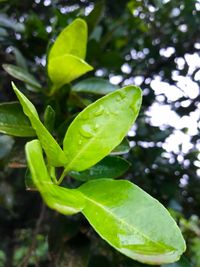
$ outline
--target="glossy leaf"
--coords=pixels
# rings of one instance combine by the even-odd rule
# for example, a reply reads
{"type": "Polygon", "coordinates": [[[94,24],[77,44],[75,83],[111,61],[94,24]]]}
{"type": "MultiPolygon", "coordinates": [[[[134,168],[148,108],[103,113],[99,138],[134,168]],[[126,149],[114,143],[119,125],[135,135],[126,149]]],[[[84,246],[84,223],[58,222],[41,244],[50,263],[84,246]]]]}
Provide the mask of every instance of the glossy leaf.
{"type": "Polygon", "coordinates": [[[46,167],[42,153],[42,149],[39,140],[34,140],[27,143],[26,146],[26,155],[32,178],[34,183],[40,192],[44,200],[49,207],[56,210],[61,213],[67,215],[76,213],[82,210],[85,203],[81,193],[76,190],[63,188],[53,184],[49,175],[47,171],[46,167]]]}
{"type": "Polygon", "coordinates": [[[54,128],[55,120],[55,112],[53,108],[52,108],[49,104],[45,110],[44,117],[44,123],[45,127],[50,131],[48,132],[52,132],[54,128]]]}
{"type": "Polygon", "coordinates": [[[107,94],[114,91],[119,88],[117,85],[114,85],[110,83],[110,82],[101,78],[89,78],[84,80],[83,80],[76,84],[72,87],[72,91],[76,92],[87,93],[91,93],[101,95],[107,94]]]}
{"type": "Polygon", "coordinates": [[[127,171],[130,166],[130,163],[126,160],[122,158],[118,157],[108,156],[102,160],[98,163],[89,169],[82,172],[77,172],[73,171],[69,173],[69,175],[77,180],[82,181],[87,181],[95,179],[105,178],[116,178],[122,175],[127,171]]]}
{"type": "Polygon", "coordinates": [[[48,74],[50,78],[54,85],[52,91],[55,91],[62,86],[70,82],[79,77],[87,72],[93,69],[89,64],[87,64],[84,60],[86,54],[87,36],[87,25],[84,20],[80,19],[76,19],[60,33],[52,47],[49,53],[48,62],[48,74]]]}
{"type": "Polygon", "coordinates": [[[142,95],[140,88],[133,86],[128,86],[107,95],[103,97],[87,107],[76,117],[69,127],[64,139],[64,151],[66,154],[69,162],[66,167],[66,171],[82,171],[94,165],[111,152],[122,140],[134,122],[138,114],[141,105],[142,95]]]}
{"type": "Polygon", "coordinates": [[[82,212],[86,217],[90,223],[99,234],[104,239],[117,250],[129,257],[144,263],[155,264],[159,264],[170,263],[178,260],[180,256],[185,250],[185,242],[177,225],[168,212],[160,203],[138,187],[128,181],[122,180],[115,181],[110,179],[100,179],[102,180],[91,181],[82,185],[78,190],[83,193],[87,202],[82,212]]]}
{"type": "Polygon", "coordinates": [[[127,154],[130,150],[130,148],[128,140],[125,138],[124,138],[120,144],[116,147],[114,148],[110,154],[113,155],[120,155],[127,154]]]}
{"type": "Polygon", "coordinates": [[[75,20],[62,31],[58,36],[49,53],[49,61],[50,61],[54,58],[55,58],[67,55],[73,55],[79,58],[84,59],[86,54],[87,36],[87,25],[85,21],[79,18],[75,20]]]}
{"type": "Polygon", "coordinates": [[[14,136],[24,137],[35,136],[35,132],[30,123],[28,119],[23,112],[23,111],[19,103],[11,102],[10,103],[6,103],[0,104],[0,132],[6,134],[14,136]]]}
{"type": "Polygon", "coordinates": [[[9,73],[9,74],[15,78],[20,80],[26,83],[27,83],[33,87],[32,91],[36,91],[41,88],[41,86],[35,78],[29,73],[24,69],[18,66],[13,65],[9,64],[3,64],[3,67],[5,71],[9,73]]]}
{"type": "Polygon", "coordinates": [[[93,68],[82,59],[75,56],[74,55],[66,54],[67,55],[60,56],[49,60],[48,67],[48,74],[51,80],[55,85],[56,88],[60,88],[61,86],[70,82],[79,77],[87,72],[92,70],[93,68]]]}
{"type": "Polygon", "coordinates": [[[28,117],[31,123],[33,128],[34,128],[43,148],[45,151],[48,158],[49,162],[52,166],[61,166],[65,165],[67,161],[66,157],[64,153],[56,141],[53,137],[48,131],[45,127],[40,120],[37,112],[33,104],[18,90],[16,86],[12,82],[13,89],[15,92],[23,108],[24,112],[28,117]]]}

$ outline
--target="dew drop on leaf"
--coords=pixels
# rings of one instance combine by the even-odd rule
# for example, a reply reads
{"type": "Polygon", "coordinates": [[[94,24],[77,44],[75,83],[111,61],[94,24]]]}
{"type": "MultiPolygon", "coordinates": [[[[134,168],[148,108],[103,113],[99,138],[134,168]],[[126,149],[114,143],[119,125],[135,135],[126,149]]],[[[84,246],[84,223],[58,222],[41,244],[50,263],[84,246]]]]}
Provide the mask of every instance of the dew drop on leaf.
{"type": "Polygon", "coordinates": [[[93,130],[92,130],[90,125],[89,124],[85,124],[81,126],[80,130],[80,134],[85,138],[91,138],[94,134],[93,130]]]}
{"type": "Polygon", "coordinates": [[[97,109],[96,113],[95,111],[95,116],[99,116],[103,114],[105,110],[103,106],[101,105],[100,104],[99,109],[97,109]]]}
{"type": "Polygon", "coordinates": [[[95,124],[94,129],[95,130],[97,130],[99,128],[99,124],[95,124]]]}

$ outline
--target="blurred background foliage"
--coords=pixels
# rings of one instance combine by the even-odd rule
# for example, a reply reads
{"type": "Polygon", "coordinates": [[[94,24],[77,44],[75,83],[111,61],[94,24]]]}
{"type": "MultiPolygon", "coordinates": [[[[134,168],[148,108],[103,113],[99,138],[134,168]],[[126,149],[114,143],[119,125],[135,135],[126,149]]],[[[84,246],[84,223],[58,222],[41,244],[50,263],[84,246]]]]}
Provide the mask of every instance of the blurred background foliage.
{"type": "MultiPolygon", "coordinates": [[[[37,0],[33,1],[17,0],[0,0],[0,63],[17,65],[33,75],[42,86],[40,90],[17,81],[18,85],[37,107],[43,119],[46,105],[50,104],[56,112],[54,134],[60,143],[70,121],[89,103],[97,99],[98,95],[70,93],[69,86],[64,86],[55,97],[49,97],[46,90],[50,84],[46,74],[46,55],[53,41],[59,32],[77,17],[82,17],[87,21],[89,29],[89,37],[86,61],[94,67],[94,71],[87,74],[84,78],[96,76],[105,78],[120,86],[134,84],[141,86],[144,96],[142,109],[136,123],[129,133],[128,138],[131,148],[123,157],[133,164],[123,177],[137,184],[157,199],[167,207],[180,226],[187,243],[187,251],[179,262],[164,267],[200,267],[200,157],[199,116],[200,100],[199,89],[200,67],[200,0],[153,0],[95,1],[83,0],[79,1],[37,0]]],[[[27,191],[24,180],[26,169],[24,145],[29,139],[0,135],[0,266],[10,266],[107,267],[140,267],[149,265],[140,264],[121,255],[99,238],[83,217],[79,215],[68,217],[60,215],[44,206],[39,195],[33,191],[27,191]]],[[[0,102],[16,101],[10,83],[13,78],[0,66],[0,102]]],[[[78,182],[69,180],[72,186],[77,186],[78,182]]]]}

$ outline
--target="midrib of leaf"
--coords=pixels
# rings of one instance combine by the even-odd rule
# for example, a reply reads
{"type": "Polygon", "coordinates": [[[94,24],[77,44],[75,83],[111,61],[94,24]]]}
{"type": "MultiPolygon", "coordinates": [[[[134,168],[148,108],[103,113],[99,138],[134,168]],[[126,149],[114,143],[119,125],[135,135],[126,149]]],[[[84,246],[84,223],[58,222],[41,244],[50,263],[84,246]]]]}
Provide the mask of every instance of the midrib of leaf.
{"type": "Polygon", "coordinates": [[[10,128],[15,128],[20,126],[21,127],[29,129],[33,131],[34,131],[32,127],[31,128],[31,124],[30,126],[22,124],[16,124],[18,125],[12,124],[12,125],[0,122],[0,125],[3,126],[10,128]]]}
{"type": "MultiPolygon", "coordinates": [[[[107,128],[107,125],[111,123],[107,123],[105,127],[101,127],[101,129],[95,136],[91,137],[87,144],[80,150],[79,151],[76,155],[66,167],[64,171],[65,175],[68,171],[72,171],[74,169],[70,169],[70,165],[73,165],[74,161],[75,161],[79,158],[80,158],[82,153],[84,153],[87,148],[94,142],[97,137],[102,136],[103,133],[105,128],[107,128]]],[[[137,113],[132,121],[132,123],[133,123],[138,114],[139,113],[137,113]]],[[[126,127],[126,131],[127,133],[130,127],[126,127]]],[[[123,136],[120,141],[119,143],[123,140],[124,136],[123,136]]],[[[109,151],[111,152],[113,148],[109,151]]]]}
{"type": "MultiPolygon", "coordinates": [[[[166,248],[170,250],[169,252],[176,251],[176,249],[172,247],[164,245],[162,243],[151,240],[151,238],[143,234],[141,234],[139,230],[135,227],[134,227],[126,222],[126,221],[121,218],[117,217],[111,210],[107,208],[103,205],[98,202],[97,202],[93,199],[88,197],[83,193],[82,193],[86,199],[90,202],[91,202],[99,207],[103,210],[107,212],[112,217],[119,222],[127,227],[131,230],[136,233],[140,236],[141,236],[145,239],[153,243],[157,246],[159,246],[165,250],[166,250],[166,248]]],[[[82,212],[82,213],[87,217],[84,213],[84,208],[82,212]]],[[[111,242],[107,240],[107,242],[111,244],[112,246],[111,242]]],[[[163,251],[164,253],[166,252],[164,251],[163,251]]],[[[90,221],[89,218],[88,220],[90,221]]],[[[92,222],[91,224],[93,225],[92,222]]]]}
{"type": "MultiPolygon", "coordinates": [[[[95,140],[99,135],[101,136],[104,131],[104,130],[106,127],[103,128],[103,126],[101,129],[95,136],[91,137],[87,144],[80,150],[79,151],[76,155],[66,167],[64,171],[65,173],[65,175],[68,171],[72,171],[74,169],[70,169],[70,165],[73,165],[74,161],[75,161],[82,156],[80,155],[83,154],[88,147],[94,142],[95,142],[95,140]]],[[[112,151],[112,150],[113,149],[109,150],[112,151]]]]}

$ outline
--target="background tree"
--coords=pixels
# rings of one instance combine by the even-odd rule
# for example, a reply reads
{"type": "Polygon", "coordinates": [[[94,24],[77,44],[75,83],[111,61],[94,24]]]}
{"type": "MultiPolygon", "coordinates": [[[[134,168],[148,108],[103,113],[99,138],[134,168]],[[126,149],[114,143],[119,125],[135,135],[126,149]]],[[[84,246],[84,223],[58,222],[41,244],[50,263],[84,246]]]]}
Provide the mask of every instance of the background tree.
{"type": "MultiPolygon", "coordinates": [[[[18,65],[33,75],[42,85],[43,90],[38,90],[23,83],[17,82],[37,107],[42,118],[45,108],[49,103],[56,111],[54,134],[61,141],[68,124],[81,109],[99,97],[91,94],[70,94],[68,86],[64,86],[56,97],[49,97],[46,89],[50,82],[46,77],[46,55],[56,35],[76,17],[82,17],[87,21],[89,29],[89,40],[86,60],[94,67],[94,71],[84,77],[98,76],[108,79],[113,83],[121,86],[133,83],[142,86],[144,97],[142,111],[135,125],[128,135],[131,149],[124,157],[133,163],[124,178],[131,180],[167,206],[180,225],[187,241],[188,248],[185,254],[178,263],[168,266],[189,267],[198,267],[200,263],[200,224],[199,220],[200,180],[198,176],[200,163],[199,146],[199,83],[200,71],[199,56],[200,42],[199,38],[200,8],[200,1],[169,1],[165,0],[139,1],[78,1],[46,1],[19,1],[12,0],[0,2],[0,57],[2,63],[18,65]]],[[[24,145],[29,139],[16,138],[0,135],[0,234],[1,238],[0,251],[0,266],[87,266],[91,267],[102,266],[144,266],[117,253],[96,235],[82,216],[64,217],[44,207],[38,194],[25,191],[24,177],[26,172],[24,145]]],[[[11,89],[10,82],[13,78],[1,67],[0,94],[0,102],[17,101],[11,89]]],[[[77,186],[79,182],[68,180],[72,187],[77,186]]]]}

